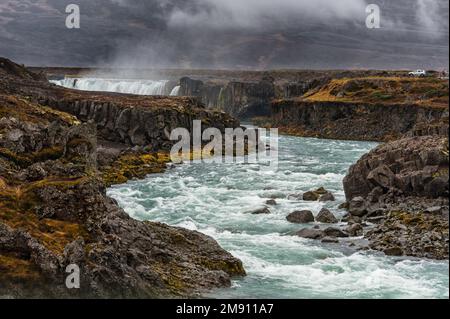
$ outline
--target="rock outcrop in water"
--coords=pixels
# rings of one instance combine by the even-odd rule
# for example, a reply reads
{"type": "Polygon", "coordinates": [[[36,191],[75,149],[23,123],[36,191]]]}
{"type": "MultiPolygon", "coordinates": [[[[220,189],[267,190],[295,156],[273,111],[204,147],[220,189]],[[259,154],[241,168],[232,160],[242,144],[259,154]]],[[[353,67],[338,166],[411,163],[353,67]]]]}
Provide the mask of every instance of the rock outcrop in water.
{"type": "Polygon", "coordinates": [[[350,169],[344,180],[344,187],[346,196],[350,203],[349,208],[349,214],[370,221],[375,221],[379,225],[366,234],[371,248],[383,251],[391,255],[406,255],[439,259],[448,259],[449,226],[448,222],[449,210],[449,150],[447,137],[423,136],[405,138],[382,145],[365,155],[354,165],[350,169]]]}
{"type": "MultiPolygon", "coordinates": [[[[132,151],[131,146],[137,141],[151,144],[150,150],[164,144],[154,144],[151,127],[140,128],[144,121],[133,123],[138,118],[144,119],[154,109],[161,122],[182,125],[184,120],[197,116],[204,120],[222,116],[191,105],[189,100],[175,99],[144,101],[131,96],[79,93],[49,85],[25,69],[5,59],[0,59],[0,297],[82,297],[109,298],[128,297],[147,298],[192,296],[212,288],[230,285],[231,276],[245,275],[242,263],[225,251],[211,238],[199,233],[157,223],[137,221],[129,217],[105,192],[105,185],[120,182],[154,169],[163,169],[165,160],[163,155],[145,153],[142,147],[132,151]],[[102,119],[88,114],[105,115],[101,112],[93,112],[97,105],[113,105],[124,112],[136,115],[121,122],[120,115],[107,117],[105,124],[123,125],[123,135],[108,137],[109,131],[103,131],[102,119]],[[66,267],[75,263],[80,269],[80,289],[66,288],[66,267]],[[75,105],[77,100],[86,112],[73,111],[83,120],[93,119],[95,123],[83,123],[76,117],[60,111],[75,105]],[[145,133],[132,135],[131,126],[145,133]],[[44,101],[53,108],[38,103],[44,101]],[[149,167],[140,167],[142,162],[149,167]]],[[[164,129],[162,125],[152,129],[157,132],[164,129]]],[[[114,107],[107,106],[112,115],[114,107]]]]}

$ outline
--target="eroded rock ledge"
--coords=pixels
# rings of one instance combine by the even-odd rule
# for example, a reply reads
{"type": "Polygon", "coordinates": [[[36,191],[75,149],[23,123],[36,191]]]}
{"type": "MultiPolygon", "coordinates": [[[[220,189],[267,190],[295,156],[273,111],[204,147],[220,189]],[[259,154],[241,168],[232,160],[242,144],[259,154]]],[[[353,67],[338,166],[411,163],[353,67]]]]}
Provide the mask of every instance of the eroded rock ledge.
{"type": "MultiPolygon", "coordinates": [[[[187,297],[200,294],[208,289],[230,285],[230,277],[245,275],[242,263],[224,250],[211,238],[200,233],[155,223],[132,220],[105,192],[105,186],[156,170],[164,170],[164,154],[149,154],[148,151],[165,145],[155,143],[164,126],[140,128],[151,115],[146,113],[155,110],[161,122],[181,125],[196,115],[205,120],[215,118],[220,124],[222,115],[209,113],[181,99],[156,100],[128,96],[79,93],[50,86],[25,69],[3,58],[0,62],[0,297],[54,297],[133,298],[187,297]],[[100,118],[89,114],[105,114],[90,111],[88,106],[105,105],[109,112],[132,110],[140,121],[130,117],[122,121],[119,116],[108,117],[104,127],[100,118]],[[68,290],[65,285],[66,267],[70,264],[77,264],[81,269],[81,289],[68,290]],[[78,105],[87,107],[86,118],[79,112],[73,112],[83,120],[92,119],[95,123],[83,123],[76,117],[40,104],[44,100],[57,109],[78,105]],[[123,133],[109,137],[111,132],[121,128],[123,133]]],[[[235,123],[230,117],[223,118],[235,123]]]]}
{"type": "Polygon", "coordinates": [[[344,180],[344,187],[346,196],[349,203],[349,215],[348,220],[353,223],[365,221],[375,223],[376,227],[367,233],[365,237],[369,240],[371,249],[381,250],[390,255],[404,255],[437,259],[448,259],[449,245],[449,158],[448,137],[424,136],[415,136],[402,139],[381,145],[364,156],[354,165],[350,169],[344,180]]]}
{"type": "Polygon", "coordinates": [[[348,102],[321,102],[294,100],[275,101],[272,105],[272,113],[271,126],[280,128],[283,133],[307,137],[312,137],[347,140],[382,141],[390,141],[398,139],[410,131],[435,135],[446,136],[448,129],[448,108],[438,108],[426,105],[376,104],[348,102]]]}

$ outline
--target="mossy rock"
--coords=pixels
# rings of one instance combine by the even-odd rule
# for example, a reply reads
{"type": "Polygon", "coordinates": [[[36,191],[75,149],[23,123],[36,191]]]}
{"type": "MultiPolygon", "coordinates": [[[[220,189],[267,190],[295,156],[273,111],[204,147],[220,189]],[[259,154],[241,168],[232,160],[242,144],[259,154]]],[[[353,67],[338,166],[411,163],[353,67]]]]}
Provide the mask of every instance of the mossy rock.
{"type": "Polygon", "coordinates": [[[104,183],[108,186],[126,183],[129,179],[137,178],[141,179],[150,174],[161,173],[166,169],[166,164],[170,162],[170,155],[166,153],[154,153],[150,154],[136,153],[129,153],[122,155],[118,158],[110,165],[101,170],[104,183]]]}

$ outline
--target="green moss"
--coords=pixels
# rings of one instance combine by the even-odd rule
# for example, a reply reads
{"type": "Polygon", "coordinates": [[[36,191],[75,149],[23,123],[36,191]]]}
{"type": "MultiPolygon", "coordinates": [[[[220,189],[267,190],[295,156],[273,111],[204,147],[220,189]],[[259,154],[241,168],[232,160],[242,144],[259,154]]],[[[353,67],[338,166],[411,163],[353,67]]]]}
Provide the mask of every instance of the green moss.
{"type": "Polygon", "coordinates": [[[26,167],[31,165],[32,163],[31,159],[28,156],[20,154],[15,153],[8,149],[4,148],[0,148],[0,156],[2,156],[11,161],[17,165],[21,167],[26,167]]]}
{"type": "Polygon", "coordinates": [[[19,154],[15,153],[8,149],[4,148],[0,148],[0,155],[11,161],[22,168],[26,168],[34,163],[49,160],[55,160],[59,158],[63,155],[63,147],[59,146],[55,146],[53,147],[49,147],[33,153],[29,154],[19,154]]]}
{"type": "Polygon", "coordinates": [[[55,146],[51,147],[45,148],[38,152],[33,153],[31,156],[31,160],[34,162],[41,162],[49,160],[54,160],[58,159],[63,156],[64,150],[65,149],[61,146],[55,146]]]}
{"type": "Polygon", "coordinates": [[[220,270],[225,272],[231,276],[245,276],[246,273],[243,266],[241,262],[229,262],[222,260],[216,260],[204,259],[199,262],[203,265],[203,266],[210,270],[220,270]]]}
{"type": "Polygon", "coordinates": [[[433,178],[437,178],[445,176],[448,176],[449,174],[449,169],[447,168],[442,168],[437,171],[437,172],[432,175],[433,178]]]}
{"type": "Polygon", "coordinates": [[[102,169],[102,178],[107,186],[124,183],[133,178],[143,178],[149,174],[160,173],[164,171],[168,162],[170,162],[170,155],[165,153],[145,154],[130,153],[121,156],[111,165],[102,169]]]}
{"type": "Polygon", "coordinates": [[[393,99],[393,95],[384,93],[385,92],[376,92],[372,93],[371,97],[375,99],[384,101],[388,100],[393,99]]]}

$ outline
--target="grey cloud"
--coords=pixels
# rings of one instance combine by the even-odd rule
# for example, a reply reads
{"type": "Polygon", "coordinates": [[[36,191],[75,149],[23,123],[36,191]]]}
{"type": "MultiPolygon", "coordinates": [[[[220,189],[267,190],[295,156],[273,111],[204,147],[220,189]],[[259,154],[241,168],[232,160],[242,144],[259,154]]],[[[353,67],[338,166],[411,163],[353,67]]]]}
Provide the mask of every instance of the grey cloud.
{"type": "Polygon", "coordinates": [[[434,0],[417,0],[417,8],[416,17],[418,21],[424,28],[428,35],[432,37],[439,37],[443,36],[447,32],[448,37],[448,16],[446,17],[442,13],[445,9],[448,13],[448,1],[446,6],[442,2],[434,0]]]}
{"type": "Polygon", "coordinates": [[[147,67],[259,68],[282,68],[286,67],[309,68],[448,68],[448,0],[356,0],[107,0],[0,0],[0,56],[6,56],[23,63],[35,65],[67,65],[84,66],[107,65],[147,67]],[[369,2],[378,3],[382,10],[382,29],[369,31],[365,26],[365,5],[369,2]],[[82,18],[80,30],[69,30],[65,28],[65,6],[70,3],[80,4],[82,18]]]}
{"type": "Polygon", "coordinates": [[[239,27],[250,28],[265,28],[273,26],[273,24],[300,24],[304,20],[326,22],[332,24],[337,20],[352,20],[363,21],[365,17],[366,0],[343,0],[339,1],[321,0],[312,1],[306,0],[280,0],[276,1],[270,0],[229,0],[225,1],[219,0],[194,0],[192,7],[176,8],[171,14],[169,20],[169,24],[173,26],[205,26],[217,28],[235,28],[239,27]]]}

